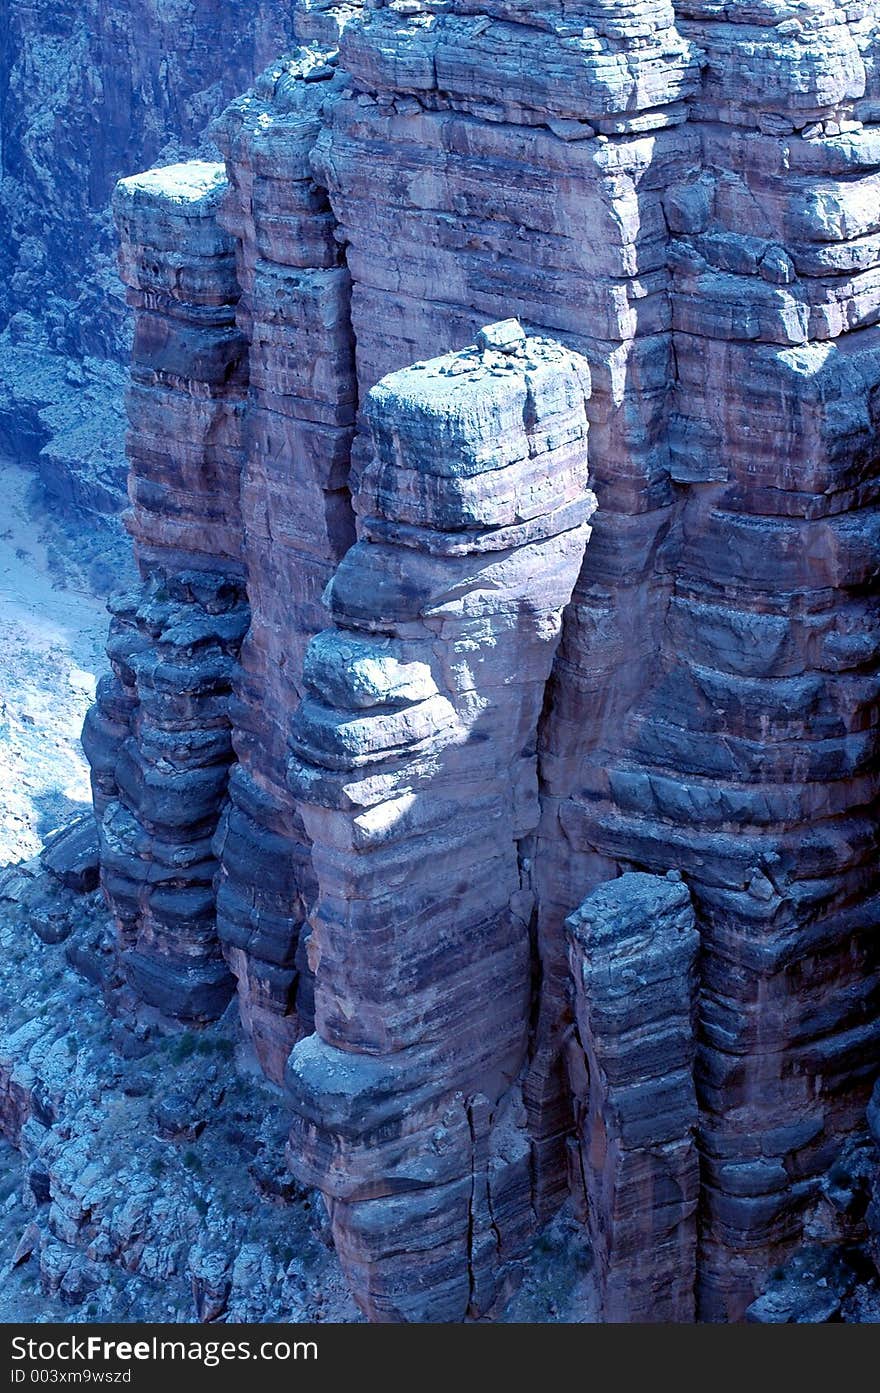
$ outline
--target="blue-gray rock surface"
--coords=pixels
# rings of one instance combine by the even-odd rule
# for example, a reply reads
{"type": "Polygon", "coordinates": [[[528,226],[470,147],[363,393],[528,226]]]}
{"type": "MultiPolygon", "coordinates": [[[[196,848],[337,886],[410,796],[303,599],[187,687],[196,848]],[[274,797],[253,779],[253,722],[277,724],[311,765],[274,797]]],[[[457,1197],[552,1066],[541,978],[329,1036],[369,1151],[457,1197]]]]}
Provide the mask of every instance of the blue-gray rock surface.
{"type": "MultiPolygon", "coordinates": [[[[275,62],[214,127],[225,163],[196,219],[180,211],[193,166],[135,181],[118,196],[124,271],[139,315],[130,393],[132,517],[143,588],[116,603],[111,649],[115,672],[89,722],[106,887],[117,916],[124,1008],[209,1017],[236,980],[241,1022],[267,1072],[290,1088],[293,1170],[323,1190],[352,1291],[371,1319],[490,1315],[510,1291],[520,1250],[570,1196],[573,1152],[581,1159],[607,1301],[646,1317],[670,1252],[677,1252],[675,1309],[703,1320],[741,1320],[774,1270],[822,1235],[828,1168],[862,1120],[880,1062],[878,907],[878,402],[880,398],[880,4],[826,1],[406,0],[299,5],[302,48],[275,62]],[[601,995],[564,925],[579,905],[624,894],[627,874],[666,875],[678,872],[699,936],[693,1069],[685,1072],[688,966],[661,991],[680,1032],[669,1044],[678,1155],[675,1237],[583,1140],[600,1087],[577,1072],[577,1057],[611,1058],[626,1024],[601,1019],[601,995]],[[589,368],[576,431],[565,394],[510,390],[527,343],[550,340],[589,368]],[[569,550],[589,488],[542,466],[589,426],[589,478],[600,505],[577,565],[569,550]],[[695,1100],[700,1187],[693,1235],[694,1151],[684,1099],[695,1100]],[[638,1264],[612,1261],[634,1243],[632,1223],[646,1241],[638,1264]],[[433,406],[412,384],[442,378],[433,406]],[[468,396],[477,357],[486,382],[468,396]],[[456,980],[445,946],[461,948],[456,980]]],[[[632,1078],[653,1086],[657,1041],[638,1031],[632,1078]]],[[[222,1284],[207,1259],[198,1276],[208,1310],[222,1284]]],[[[647,929],[632,949],[650,979],[656,946],[647,929]]],[[[644,1159],[620,1118],[624,1162],[644,1159]]],[[[820,1272],[809,1256],[793,1285],[820,1272]]]]}

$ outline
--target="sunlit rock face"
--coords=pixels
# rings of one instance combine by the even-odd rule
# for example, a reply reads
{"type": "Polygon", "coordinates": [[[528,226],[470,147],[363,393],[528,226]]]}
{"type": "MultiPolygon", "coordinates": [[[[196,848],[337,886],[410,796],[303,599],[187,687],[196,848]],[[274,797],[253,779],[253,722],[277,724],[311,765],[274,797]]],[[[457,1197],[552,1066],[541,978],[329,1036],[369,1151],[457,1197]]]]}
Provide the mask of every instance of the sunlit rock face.
{"type": "Polygon", "coordinates": [[[370,7],[370,0],[294,0],[296,36],[301,43],[335,44],[346,27],[358,18],[363,16],[363,12],[370,7]]]}
{"type": "Polygon", "coordinates": [[[354,495],[359,538],[337,571],[326,596],[334,626],[312,642],[304,660],[306,696],[292,723],[290,778],[309,834],[318,889],[310,920],[309,960],[315,975],[316,1032],[293,1050],[286,1077],[295,1115],[289,1156],[296,1174],[324,1191],[340,1256],[362,1308],[377,1320],[455,1320],[490,1314],[508,1290],[511,1261],[523,1254],[532,1228],[532,1188],[522,1087],[529,1056],[529,1015],[540,974],[532,943],[534,835],[539,821],[536,730],[565,610],[580,569],[595,503],[587,481],[587,363],[545,340],[527,339],[516,321],[485,331],[476,347],[387,376],[365,400],[364,464],[354,495]]]}
{"type": "Polygon", "coordinates": [[[543,736],[544,819],[536,863],[545,978],[546,1075],[534,1072],[526,1097],[545,1122],[548,1199],[563,1182],[558,1140],[570,1124],[554,1074],[566,968],[558,925],[591,886],[627,867],[684,870],[695,897],[703,945],[699,1064],[706,1207],[698,1288],[705,1318],[738,1317],[753,1283],[796,1232],[812,1183],[840,1133],[857,1120],[876,1060],[876,952],[870,938],[876,882],[875,563],[876,254],[873,221],[876,6],[847,23],[839,5],[739,7],[681,6],[674,29],[651,28],[661,9],[626,6],[584,6],[594,39],[572,39],[579,16],[456,4],[416,16],[388,7],[341,39],[353,97],[338,104],[315,155],[348,241],[362,382],[470,326],[472,313],[505,309],[579,347],[592,363],[591,465],[602,507],[565,629],[543,736]],[[566,82],[533,85],[574,47],[604,74],[569,125],[566,82]],[[653,59],[651,96],[624,99],[606,76],[627,49],[653,59]],[[540,50],[544,58],[494,90],[486,75],[499,45],[507,56],[540,50]]]}
{"type": "Polygon", "coordinates": [[[670,527],[675,501],[668,470],[667,409],[675,368],[672,342],[670,236],[660,196],[696,164],[698,137],[687,125],[686,98],[697,91],[700,57],[675,28],[671,6],[589,6],[574,14],[548,4],[537,19],[523,6],[452,5],[405,10],[389,6],[343,32],[340,57],[350,75],[349,94],[335,104],[312,157],[319,178],[326,182],[347,248],[361,390],[408,361],[465,340],[487,319],[512,314],[584,354],[592,374],[590,463],[601,506],[591,552],[567,612],[542,739],[542,814],[536,870],[542,987],[533,1058],[523,1095],[530,1118],[538,1218],[548,1218],[568,1191],[566,1147],[572,1112],[561,1064],[568,972],[562,923],[593,883],[617,873],[618,859],[596,852],[591,865],[572,865],[572,843],[560,825],[560,806],[579,785],[586,759],[601,730],[624,721],[654,670],[655,643],[665,601],[655,559],[670,527]]]}
{"type": "MultiPolygon", "coordinates": [[[[225,421],[242,417],[236,546],[205,530],[205,550],[245,577],[253,622],[224,697],[230,776],[218,799],[204,928],[237,977],[243,1021],[268,1072],[286,1080],[294,1110],[291,1165],[326,1192],[341,1255],[361,1304],[373,1319],[456,1319],[493,1312],[509,1287],[522,1244],[573,1193],[602,1255],[606,1309],[644,1318],[660,1290],[684,1319],[740,1320],[769,1269],[801,1240],[826,1165],[863,1113],[880,1060],[877,977],[877,404],[880,394],[878,5],[770,3],[407,3],[371,6],[300,5],[301,32],[320,45],[279,61],[220,124],[229,188],[216,205],[235,263],[235,332],[247,345],[249,389],[235,371],[223,386],[225,421]],[[594,1025],[601,995],[581,938],[564,921],[600,893],[603,953],[632,919],[621,877],[680,873],[701,944],[667,994],[681,1036],[670,1043],[669,1076],[685,1067],[674,1138],[674,1224],[632,1196],[652,1172],[622,1127],[617,1169],[586,1140],[603,1100],[582,1062],[612,1051],[626,1023],[594,1025]],[[537,339],[587,364],[590,478],[525,465],[564,447],[542,436],[541,402],[511,423],[505,396],[537,339]],[[591,487],[600,501],[589,547],[560,561],[560,508],[587,504],[591,487]],[[443,470],[471,429],[507,462],[494,470],[475,447],[467,469],[443,470]],[[487,377],[470,415],[449,405],[478,371],[487,377]],[[458,357],[484,326],[516,317],[528,337],[509,325],[458,357]],[[697,1024],[688,1049],[683,984],[694,985],[697,1024]],[[644,1261],[628,1269],[624,1254],[641,1241],[644,1261]]],[[[124,740],[138,691],[122,670],[105,717],[124,740]]],[[[626,1082],[647,1087],[664,1055],[637,1034],[626,1082]]],[[[633,961],[651,958],[670,926],[663,905],[633,937],[633,961]]],[[[109,768],[98,796],[120,803],[109,768]]]]}

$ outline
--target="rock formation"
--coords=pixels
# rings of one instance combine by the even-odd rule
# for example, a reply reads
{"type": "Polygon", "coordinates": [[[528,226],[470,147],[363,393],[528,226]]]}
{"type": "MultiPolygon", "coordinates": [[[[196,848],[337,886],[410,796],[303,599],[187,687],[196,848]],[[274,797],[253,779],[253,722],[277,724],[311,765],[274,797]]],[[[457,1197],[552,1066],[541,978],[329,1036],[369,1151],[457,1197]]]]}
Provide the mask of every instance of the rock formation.
{"type": "Polygon", "coordinates": [[[768,1274],[761,1295],[747,1308],[746,1321],[759,1324],[877,1323],[880,1316],[880,1092],[879,1079],[866,1112],[867,1127],[848,1138],[825,1174],[807,1226],[809,1240],[788,1261],[768,1274]]]}
{"type": "Polygon", "coordinates": [[[668,879],[628,873],[594,891],[567,923],[576,1028],[569,1047],[570,1077],[575,1107],[575,1156],[573,1194],[583,1190],[582,1216],[588,1228],[598,1277],[601,1317],[605,1322],[693,1322],[695,1314],[696,1251],[699,1162],[696,1142],[697,1108],[694,1079],[698,936],[688,890],[674,871],[668,879]]]}
{"type": "Polygon", "coordinates": [[[568,970],[562,922],[594,883],[616,873],[618,860],[595,853],[590,864],[572,864],[572,836],[560,830],[560,807],[579,783],[588,752],[605,728],[619,723],[653,669],[653,646],[664,603],[653,560],[673,514],[665,415],[674,368],[671,329],[669,238],[660,192],[689,169],[695,145],[683,99],[698,86],[698,54],[675,30],[671,6],[637,6],[635,43],[617,5],[593,5],[587,13],[563,17],[561,5],[548,5],[536,23],[522,5],[451,5],[433,14],[386,8],[343,33],[342,60],[351,77],[350,95],[336,104],[313,157],[341,223],[353,280],[352,310],[362,391],[386,371],[440,343],[460,343],[485,318],[511,314],[583,352],[592,372],[591,467],[601,505],[595,545],[568,612],[543,742],[543,824],[536,866],[543,985],[531,1069],[525,1086],[539,1219],[548,1218],[567,1191],[565,1142],[572,1114],[560,1062],[568,970]]]}
{"type": "Polygon", "coordinates": [[[316,1032],[293,1049],[286,1078],[294,1112],[290,1159],[296,1174],[325,1191],[339,1254],[359,1303],[372,1319],[459,1320],[492,1312],[505,1290],[505,1265],[525,1251],[531,1231],[531,1182],[522,1091],[535,963],[531,944],[533,839],[539,818],[536,730],[565,608],[580,570],[594,503],[587,479],[586,365],[564,350],[525,335],[516,321],[484,331],[479,346],[385,377],[364,404],[370,435],[355,495],[359,537],[333,578],[327,597],[335,627],[312,640],[305,661],[306,697],[293,720],[291,778],[310,838],[317,885],[308,955],[315,974],[316,1032]]]}
{"type": "Polygon", "coordinates": [[[237,676],[234,711],[236,765],[230,782],[230,803],[216,842],[222,865],[218,894],[218,929],[238,982],[242,1015],[266,1072],[280,1083],[291,1047],[312,1021],[310,979],[300,938],[314,884],[307,839],[285,780],[289,715],[301,699],[304,648],[324,623],[320,596],[353,537],[353,518],[347,484],[357,397],[349,307],[350,282],[326,194],[313,183],[308,156],[320,130],[322,107],[339,87],[336,52],[314,50],[269,68],[253,93],[233,105],[214,129],[226,156],[232,177],[222,216],[238,246],[239,328],[250,344],[250,390],[245,430],[245,465],[241,480],[243,560],[248,572],[251,623],[237,676]]]}
{"type": "MultiPolygon", "coordinates": [[[[218,125],[230,182],[221,218],[236,249],[235,341],[249,343],[249,395],[235,374],[223,385],[222,420],[241,420],[242,497],[235,541],[204,526],[200,553],[214,574],[244,576],[253,622],[218,719],[236,755],[223,814],[230,745],[212,746],[210,798],[181,799],[179,850],[218,830],[199,868],[200,927],[154,929],[150,906],[119,917],[173,1000],[189,951],[218,953],[207,871],[216,870],[216,930],[238,981],[243,1022],[273,1078],[286,1069],[295,1114],[291,1164],[329,1195],[340,1254],[371,1317],[455,1319],[492,1312],[523,1242],[567,1197],[573,1136],[611,1310],[647,1312],[670,1241],[661,1214],[634,1198],[627,1177],[649,1164],[620,1123],[620,1168],[606,1171],[577,1141],[617,1084],[585,1085],[572,1039],[604,1069],[628,1024],[602,1015],[602,978],[584,970],[574,929],[575,1001],[564,921],[585,901],[625,902],[622,874],[680,872],[693,903],[700,943],[695,1069],[701,1183],[695,1288],[698,1319],[739,1320],[771,1267],[797,1246],[830,1159],[860,1122],[880,1057],[877,943],[877,407],[880,372],[877,215],[880,6],[758,0],[739,5],[598,0],[403,0],[360,6],[301,4],[301,35],[323,46],[280,60],[218,125]],[[576,499],[556,473],[486,471],[441,472],[472,429],[503,454],[543,429],[540,409],[508,429],[503,407],[525,350],[496,333],[486,416],[442,415],[476,370],[477,352],[418,367],[515,315],[533,339],[548,336],[590,364],[590,470],[601,508],[579,575],[515,561],[575,533],[548,521],[576,499]],[[502,543],[514,559],[490,593],[474,587],[474,566],[491,572],[502,543]],[[619,1287],[635,1222],[652,1243],[619,1287]],[[491,602],[502,597],[523,628],[497,635],[491,602]],[[340,563],[328,594],[334,628],[321,636],[320,591],[340,563]],[[292,717],[292,787],[284,787],[284,741],[292,717]],[[531,624],[546,625],[540,662],[529,652],[531,624]],[[563,631],[545,690],[558,613],[563,631]]],[[[139,683],[160,635],[149,602],[144,620],[122,604],[114,643],[119,684],[103,696],[96,780],[108,852],[115,807],[144,832],[140,866],[161,864],[175,838],[148,818],[127,761],[144,771],[157,750],[139,683]]],[[[693,1160],[683,1075],[672,1134],[650,1144],[676,1151],[674,1252],[691,1243],[693,1160]]],[[[163,738],[205,751],[203,714],[171,702],[163,738]]],[[[146,583],[178,584],[165,523],[141,557],[146,583]]],[[[685,972],[664,990],[679,1031],[667,1067],[679,1078],[689,1010],[685,972]]],[[[151,515],[161,519],[176,498],[173,479],[150,474],[151,515]]],[[[658,1059],[642,1038],[626,1079],[649,1086],[658,1059]]],[[[690,1266],[662,1309],[689,1312],[690,1266]]],[[[660,972],[649,935],[633,929],[633,955],[660,972]]],[[[204,355],[183,376],[201,382],[204,355]]]]}
{"type": "Polygon", "coordinates": [[[694,117],[701,135],[699,179],[667,196],[667,216],[676,235],[673,305],[677,377],[670,415],[671,475],[681,494],[664,569],[673,581],[654,682],[620,760],[608,761],[582,826],[610,849],[624,846],[650,866],[678,865],[694,894],[701,931],[701,1046],[698,1067],[704,1179],[700,1297],[704,1314],[738,1316],[759,1264],[766,1270],[798,1230],[803,1208],[842,1136],[858,1122],[878,1062],[877,847],[877,441],[876,394],[880,380],[869,210],[877,177],[876,6],[863,7],[847,25],[841,5],[736,7],[738,23],[719,23],[703,5],[681,6],[682,30],[703,46],[708,62],[694,117]]]}
{"type": "Polygon", "coordinates": [[[241,558],[239,491],[248,346],[234,323],[238,293],[232,241],[217,223],[217,204],[225,189],[221,166],[191,163],[121,182],[115,198],[122,242],[121,268],[136,315],[129,408],[130,527],[144,584],[134,592],[115,597],[109,651],[113,672],[102,680],[82,737],[92,768],[102,850],[102,883],[119,925],[124,970],[142,998],[185,1020],[208,1020],[222,1013],[233,987],[215,932],[213,835],[224,803],[232,754],[229,703],[235,661],[249,620],[241,558]]]}

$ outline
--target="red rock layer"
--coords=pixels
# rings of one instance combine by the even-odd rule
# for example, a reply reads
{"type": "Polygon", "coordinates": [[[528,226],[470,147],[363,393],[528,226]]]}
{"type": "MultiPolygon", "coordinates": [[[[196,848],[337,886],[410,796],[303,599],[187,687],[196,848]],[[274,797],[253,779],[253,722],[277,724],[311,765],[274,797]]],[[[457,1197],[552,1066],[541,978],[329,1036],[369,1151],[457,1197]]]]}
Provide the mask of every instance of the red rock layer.
{"type": "Polygon", "coordinates": [[[614,1323],[688,1323],[694,1321],[697,1244],[696,1213],[700,1188],[694,1067],[697,1007],[697,957],[700,941],[688,890],[676,871],[667,878],[628,873],[594,891],[567,921],[575,1026],[567,1051],[576,1122],[572,1189],[589,1231],[600,1297],[600,1320],[614,1323]]]}
{"type": "MultiPolygon", "coordinates": [[[[546,0],[539,11],[524,0],[401,1],[355,14],[318,2],[300,7],[313,33],[342,29],[342,77],[327,52],[280,63],[222,125],[233,191],[226,216],[239,244],[239,333],[252,344],[244,522],[207,513],[201,544],[232,575],[242,535],[254,620],[236,683],[234,797],[218,838],[220,923],[249,1027],[272,1076],[311,1019],[304,920],[316,895],[307,957],[318,976],[316,1033],[296,1047],[288,1074],[301,1120],[293,1165],[328,1189],[341,1248],[366,1309],[382,1318],[448,1318],[489,1308],[514,1242],[485,1238],[498,1076],[478,1117],[466,1102],[471,1080],[456,1053],[435,1056],[427,1095],[406,996],[427,1003],[437,955],[416,971],[394,918],[395,896],[432,897],[443,861],[417,855],[403,806],[386,850],[368,809],[392,796],[361,767],[423,750],[452,825],[446,716],[400,672],[376,695],[374,643],[425,639],[392,604],[405,577],[413,606],[461,556],[419,548],[446,493],[399,460],[379,467],[355,451],[361,539],[333,589],[336,622],[357,632],[344,657],[318,640],[302,672],[306,642],[320,625],[317,596],[352,535],[344,488],[354,406],[388,372],[466,342],[481,322],[513,315],[583,353],[592,368],[591,462],[603,509],[565,620],[540,730],[540,820],[527,853],[541,985],[535,1014],[497,1037],[504,1078],[514,1057],[528,1129],[508,1124],[510,1185],[527,1182],[534,1225],[565,1196],[573,1101],[562,1060],[570,1016],[564,919],[595,887],[627,870],[681,870],[692,894],[702,941],[697,1075],[703,1191],[697,1291],[703,1319],[739,1319],[765,1271],[798,1241],[819,1177],[842,1134],[859,1122],[878,1059],[877,864],[877,400],[880,387],[878,5],[749,0],[742,4],[546,0]],[[283,782],[284,722],[305,690],[297,726],[299,820],[283,782]],[[340,945],[361,914],[375,955],[346,957],[340,945]],[[423,1301],[412,1296],[412,1243],[425,1239],[423,1301]],[[386,923],[369,919],[384,885],[386,923]],[[419,1165],[429,1166],[418,1217],[419,1165]]],[[[97,802],[134,817],[140,796],[109,748],[138,749],[139,661],[160,630],[151,602],[143,619],[124,606],[113,641],[119,683],[104,692],[96,762],[97,802]]],[[[153,549],[143,564],[161,577],[180,493],[170,476],[150,474],[135,446],[135,518],[153,549]]],[[[231,441],[237,368],[224,387],[148,384],[136,401],[164,403],[177,457],[181,402],[223,399],[216,440],[231,441]]],[[[467,1041],[482,1012],[473,982],[451,1018],[467,1041]]],[[[481,778],[509,735],[492,727],[489,741],[467,740],[481,778]]],[[[490,856],[460,893],[502,894],[490,856]]],[[[489,624],[467,640],[477,667],[493,662],[489,624]]],[[[456,662],[435,686],[460,721],[456,662]]],[[[214,382],[204,355],[182,380],[214,382]]],[[[189,847],[187,827],[161,844],[189,847]]],[[[144,324],[166,322],[144,300],[144,324]]]]}
{"type": "Polygon", "coordinates": [[[572,872],[557,813],[598,730],[618,721],[650,677],[663,595],[658,592],[655,554],[670,524],[674,497],[668,471],[665,410],[675,371],[671,335],[669,236],[660,194],[693,165],[698,137],[685,128],[685,98],[697,89],[697,53],[676,33],[670,4],[544,6],[539,16],[519,2],[478,5],[455,0],[439,14],[384,8],[344,32],[340,53],[350,76],[349,94],[335,105],[312,161],[327,186],[347,244],[361,391],[406,361],[466,341],[484,319],[513,314],[583,352],[591,367],[591,468],[602,504],[590,557],[567,614],[553,692],[551,746],[544,760],[544,830],[537,868],[543,988],[526,1094],[533,1145],[534,1202],[539,1221],[549,1217],[567,1193],[565,1139],[571,1127],[571,1107],[560,1061],[568,969],[562,922],[591,886],[617,871],[615,861],[602,856],[572,872]]]}
{"type": "Polygon", "coordinates": [[[291,1047],[312,1024],[311,983],[300,936],[314,888],[308,841],[285,780],[287,727],[302,694],[302,669],[306,644],[325,622],[320,596],[355,533],[347,482],[357,394],[349,310],[350,282],[326,194],[314,185],[308,157],[320,130],[322,108],[338,87],[335,53],[302,50],[269,68],[252,92],[231,106],[214,128],[226,156],[231,181],[222,220],[236,239],[241,296],[237,324],[250,343],[250,390],[245,430],[246,456],[241,492],[244,559],[252,624],[242,649],[233,705],[235,765],[230,784],[230,802],[214,844],[221,863],[218,887],[218,928],[239,988],[241,1015],[267,1074],[280,1082],[291,1047]]]}
{"type": "Polygon", "coordinates": [[[700,1076],[706,1192],[699,1307],[705,1318],[738,1318],[773,1256],[794,1242],[832,1140],[857,1122],[877,1059],[876,962],[870,936],[876,884],[874,399],[877,387],[874,188],[875,116],[875,6],[843,22],[838,6],[757,3],[743,8],[681,5],[677,30],[668,6],[583,5],[582,12],[462,2],[443,7],[387,7],[342,35],[352,94],[337,105],[314,156],[347,240],[361,384],[435,345],[460,342],[479,315],[513,312],[583,350],[593,369],[591,460],[603,508],[566,624],[543,734],[543,820],[536,862],[544,985],[527,1091],[540,1215],[563,1193],[562,1138],[571,1123],[558,1058],[566,973],[561,920],[592,886],[628,867],[684,870],[693,889],[704,943],[700,1076]],[[709,53],[698,87],[699,44],[709,53]]]}
{"type": "Polygon", "coordinates": [[[495,1310],[533,1228],[523,1089],[533,985],[531,856],[539,816],[536,749],[537,723],[566,605],[580,568],[595,504],[587,482],[585,397],[589,390],[586,364],[558,346],[525,336],[515,321],[481,334],[482,346],[387,376],[366,399],[366,463],[357,488],[358,540],[340,566],[327,595],[335,627],[312,640],[304,666],[307,695],[293,722],[291,777],[310,837],[318,891],[311,917],[309,957],[315,973],[316,1033],[295,1046],[286,1075],[294,1112],[290,1157],[296,1175],[325,1193],[338,1252],[359,1303],[372,1320],[460,1320],[495,1310]]]}
{"type": "MultiPolygon", "coordinates": [[[[876,395],[880,379],[871,202],[880,152],[875,131],[854,121],[867,78],[854,24],[845,25],[838,6],[743,5],[717,21],[715,6],[681,5],[682,31],[704,46],[709,60],[694,116],[701,140],[689,179],[667,191],[665,210],[673,234],[673,316],[676,380],[667,433],[678,508],[665,547],[651,563],[664,601],[651,684],[615,725],[600,730],[559,818],[578,873],[589,874],[598,851],[612,863],[683,870],[694,897],[701,934],[701,1037],[698,1064],[703,1182],[698,1308],[703,1319],[738,1319],[768,1269],[798,1238],[820,1175],[846,1132],[858,1125],[879,1059],[877,913],[877,510],[876,395]]],[[[561,747],[550,723],[548,746],[561,747]]]]}
{"type": "Polygon", "coordinates": [[[217,1016],[228,1002],[233,986],[215,932],[213,880],[217,869],[210,842],[223,804],[232,754],[229,703],[236,656],[249,619],[240,553],[238,478],[241,467],[241,421],[246,378],[246,342],[234,323],[238,294],[232,241],[216,221],[225,183],[222,166],[193,163],[125,180],[114,200],[122,245],[120,265],[137,321],[129,396],[130,526],[143,582],[136,593],[115,597],[108,650],[114,674],[101,682],[97,703],[87,719],[83,740],[92,768],[101,844],[102,885],[118,922],[122,968],[136,994],[171,1015],[196,1021],[217,1016]]]}

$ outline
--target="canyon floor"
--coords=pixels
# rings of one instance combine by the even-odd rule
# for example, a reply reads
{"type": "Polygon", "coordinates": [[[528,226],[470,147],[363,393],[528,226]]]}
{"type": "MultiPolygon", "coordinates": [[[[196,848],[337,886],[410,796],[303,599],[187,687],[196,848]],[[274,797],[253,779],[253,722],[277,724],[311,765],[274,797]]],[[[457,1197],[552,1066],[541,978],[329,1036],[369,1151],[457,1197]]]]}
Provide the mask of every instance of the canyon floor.
{"type": "Polygon", "coordinates": [[[78,742],[84,715],[94,696],[96,676],[106,665],[103,651],[108,624],[105,602],[65,579],[64,554],[46,532],[47,522],[35,505],[33,474],[9,461],[0,461],[0,867],[37,853],[45,835],[74,812],[82,810],[90,803],[88,769],[78,742]]]}

